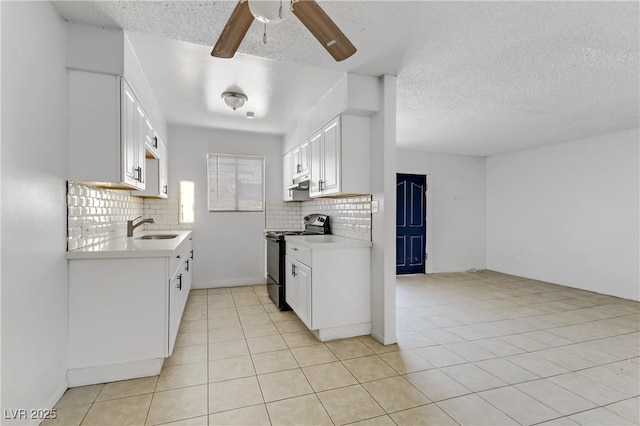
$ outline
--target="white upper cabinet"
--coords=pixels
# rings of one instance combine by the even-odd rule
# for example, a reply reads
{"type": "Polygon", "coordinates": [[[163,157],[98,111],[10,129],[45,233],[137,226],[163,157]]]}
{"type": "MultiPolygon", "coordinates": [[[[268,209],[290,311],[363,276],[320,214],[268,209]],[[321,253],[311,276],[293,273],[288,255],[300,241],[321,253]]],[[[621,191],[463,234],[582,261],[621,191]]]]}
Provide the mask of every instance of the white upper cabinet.
{"type": "Polygon", "coordinates": [[[369,142],[370,138],[369,121],[367,117],[341,115],[331,120],[318,132],[310,138],[310,174],[309,191],[311,197],[315,197],[369,193],[369,142]]]}
{"type": "Polygon", "coordinates": [[[168,198],[168,147],[159,136],[155,136],[157,139],[157,157],[153,157],[148,150],[145,150],[147,154],[145,162],[146,166],[145,175],[145,190],[132,193],[135,196],[159,198],[168,198]]]}
{"type": "Polygon", "coordinates": [[[320,189],[323,195],[331,195],[340,193],[341,187],[341,144],[340,117],[337,117],[325,126],[322,130],[322,145],[323,151],[321,159],[322,161],[321,172],[320,189]]]}
{"type": "Polygon", "coordinates": [[[155,132],[150,118],[147,116],[144,122],[144,146],[148,156],[155,158],[159,158],[159,146],[158,137],[155,132]]]}
{"type": "MultiPolygon", "coordinates": [[[[301,170],[301,154],[300,147],[296,147],[297,153],[295,149],[285,154],[282,161],[283,167],[283,201],[300,201],[309,199],[309,195],[307,190],[288,189],[294,184],[294,179],[298,178],[302,175],[297,171],[301,170]]],[[[308,159],[308,149],[305,147],[305,153],[308,159]]],[[[307,158],[305,165],[308,171],[308,160],[307,158]]]]}
{"type": "Polygon", "coordinates": [[[309,172],[309,141],[305,141],[292,150],[292,171],[294,176],[299,177],[303,177],[308,176],[309,172]]]}
{"type": "Polygon", "coordinates": [[[146,171],[145,157],[159,158],[157,135],[166,133],[166,124],[155,97],[130,43],[123,30],[107,29],[82,24],[66,23],[67,53],[66,57],[69,85],[69,180],[96,186],[141,190],[145,189],[146,171]]]}
{"type": "Polygon", "coordinates": [[[164,141],[159,140],[159,164],[160,168],[159,173],[159,189],[161,198],[168,198],[168,175],[169,155],[169,151],[167,146],[164,141]]]}
{"type": "Polygon", "coordinates": [[[311,197],[317,196],[322,194],[320,185],[323,175],[322,169],[323,165],[322,156],[323,158],[323,133],[320,131],[312,136],[310,139],[310,171],[309,192],[311,197]]]}
{"type": "Polygon", "coordinates": [[[144,189],[145,173],[144,140],[145,112],[137,97],[124,79],[117,76],[69,69],[69,180],[97,186],[133,189],[144,189]]]}

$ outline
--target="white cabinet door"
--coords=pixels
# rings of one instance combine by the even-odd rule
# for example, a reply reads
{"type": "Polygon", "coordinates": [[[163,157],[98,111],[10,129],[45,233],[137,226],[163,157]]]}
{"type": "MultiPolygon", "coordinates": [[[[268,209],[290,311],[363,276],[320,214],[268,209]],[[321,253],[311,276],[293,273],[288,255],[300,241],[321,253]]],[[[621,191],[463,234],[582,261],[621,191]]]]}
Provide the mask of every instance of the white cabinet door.
{"type": "Polygon", "coordinates": [[[311,269],[307,266],[296,260],[292,257],[287,255],[285,259],[286,276],[285,293],[285,299],[287,303],[294,311],[300,319],[308,328],[312,329],[311,312],[311,269]]]}
{"type": "Polygon", "coordinates": [[[313,329],[312,324],[312,303],[311,299],[312,295],[311,288],[312,283],[311,280],[311,268],[295,260],[293,263],[296,282],[296,295],[297,299],[296,304],[296,313],[300,319],[309,329],[313,329]]]}
{"type": "Polygon", "coordinates": [[[322,130],[323,160],[323,173],[321,187],[321,191],[323,195],[327,195],[340,193],[341,171],[341,141],[340,116],[328,123],[322,130]]]}
{"type": "Polygon", "coordinates": [[[136,166],[135,169],[137,173],[137,189],[145,189],[145,185],[146,179],[145,174],[146,168],[144,146],[145,130],[146,114],[139,101],[137,104],[137,135],[134,148],[135,154],[135,162],[136,166]]]}
{"type": "Polygon", "coordinates": [[[131,185],[138,189],[144,189],[144,171],[143,167],[145,159],[144,154],[144,145],[146,114],[131,89],[124,80],[121,80],[121,125],[122,137],[121,141],[122,163],[122,179],[124,183],[131,185]]]}
{"type": "Polygon", "coordinates": [[[311,137],[309,142],[310,162],[309,169],[310,173],[309,192],[311,197],[322,195],[320,184],[323,174],[323,132],[318,132],[311,137]]]}
{"type": "Polygon", "coordinates": [[[162,198],[168,198],[168,167],[169,157],[168,148],[164,141],[160,140],[158,142],[159,168],[159,196],[162,198]]]}
{"type": "Polygon", "coordinates": [[[158,158],[145,158],[145,190],[134,192],[131,194],[135,196],[145,197],[162,198],[166,199],[168,196],[168,148],[164,142],[159,138],[158,147],[158,158]]]}
{"type": "Polygon", "coordinates": [[[293,181],[293,177],[291,172],[292,158],[292,152],[287,152],[283,157],[282,165],[283,169],[283,201],[289,201],[293,200],[293,191],[287,189],[287,185],[288,186],[292,185],[293,181]]]}
{"type": "Polygon", "coordinates": [[[153,158],[158,158],[159,154],[159,143],[157,135],[156,135],[151,122],[147,116],[144,123],[144,143],[145,149],[153,158]]]}
{"type": "Polygon", "coordinates": [[[292,150],[291,172],[293,176],[298,176],[300,173],[302,164],[301,163],[301,153],[300,146],[298,146],[292,150]]]}
{"type": "Polygon", "coordinates": [[[127,184],[132,186],[137,187],[138,183],[138,163],[137,142],[139,131],[138,127],[139,121],[138,105],[136,99],[128,85],[121,79],[121,114],[122,138],[121,142],[122,156],[122,181],[127,184]]]}
{"type": "Polygon", "coordinates": [[[309,141],[305,141],[300,145],[299,150],[299,159],[300,169],[299,173],[301,176],[308,175],[309,173],[310,152],[309,141]]]}
{"type": "Polygon", "coordinates": [[[293,176],[304,176],[309,174],[309,141],[305,141],[296,147],[292,150],[292,159],[291,172],[293,176]]]}
{"type": "Polygon", "coordinates": [[[180,323],[181,317],[180,307],[182,298],[181,292],[182,282],[182,276],[179,271],[169,283],[169,312],[168,319],[169,323],[168,350],[168,355],[172,354],[180,323]]]}
{"type": "Polygon", "coordinates": [[[191,258],[187,257],[187,259],[185,259],[182,273],[183,275],[183,288],[185,291],[185,303],[192,285],[192,277],[193,275],[192,270],[193,266],[193,262],[191,258]]]}
{"type": "Polygon", "coordinates": [[[290,307],[297,313],[297,306],[298,288],[297,281],[296,277],[293,272],[294,270],[294,264],[295,260],[289,256],[286,256],[285,259],[285,300],[290,307]]]}

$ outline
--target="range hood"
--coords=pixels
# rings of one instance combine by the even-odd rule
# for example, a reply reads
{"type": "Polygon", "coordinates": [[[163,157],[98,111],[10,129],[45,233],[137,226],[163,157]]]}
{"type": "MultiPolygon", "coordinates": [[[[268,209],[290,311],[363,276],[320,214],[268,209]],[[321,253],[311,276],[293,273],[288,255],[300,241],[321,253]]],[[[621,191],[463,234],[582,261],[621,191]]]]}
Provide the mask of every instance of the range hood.
{"type": "Polygon", "coordinates": [[[298,176],[294,176],[292,185],[287,186],[286,189],[289,190],[307,190],[309,187],[309,174],[305,174],[305,175],[298,176]]]}

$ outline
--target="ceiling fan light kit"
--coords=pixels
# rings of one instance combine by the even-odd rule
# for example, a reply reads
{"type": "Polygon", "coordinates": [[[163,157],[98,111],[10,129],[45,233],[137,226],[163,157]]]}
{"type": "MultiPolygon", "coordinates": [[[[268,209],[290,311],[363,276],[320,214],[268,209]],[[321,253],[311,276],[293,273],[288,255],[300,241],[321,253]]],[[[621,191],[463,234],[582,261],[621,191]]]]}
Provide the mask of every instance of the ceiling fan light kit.
{"type": "Polygon", "coordinates": [[[242,107],[248,99],[248,98],[245,94],[236,92],[225,92],[220,96],[224,101],[226,105],[235,110],[242,107]]]}
{"type": "MultiPolygon", "coordinates": [[[[240,0],[231,15],[211,53],[212,57],[229,58],[233,57],[246,34],[254,19],[257,19],[265,24],[264,42],[266,43],[266,24],[278,22],[283,19],[285,8],[280,0],[240,0]]],[[[356,48],[318,4],[313,0],[291,0],[290,8],[293,13],[332,56],[337,61],[341,61],[350,57],[356,52],[356,48]]]]}
{"type": "Polygon", "coordinates": [[[268,24],[276,24],[283,21],[290,10],[290,7],[288,6],[289,0],[246,0],[250,11],[254,17],[254,18],[263,23],[268,24]]]}

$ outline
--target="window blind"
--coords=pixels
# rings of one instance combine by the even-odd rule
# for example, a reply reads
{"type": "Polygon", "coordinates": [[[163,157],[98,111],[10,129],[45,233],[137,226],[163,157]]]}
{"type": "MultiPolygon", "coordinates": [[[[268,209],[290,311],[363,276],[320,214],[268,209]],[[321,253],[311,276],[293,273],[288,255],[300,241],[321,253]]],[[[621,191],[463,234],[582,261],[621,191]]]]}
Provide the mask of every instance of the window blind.
{"type": "Polygon", "coordinates": [[[209,189],[208,194],[209,211],[263,211],[264,189],[264,157],[239,155],[217,154],[208,154],[208,181],[209,189]]]}

